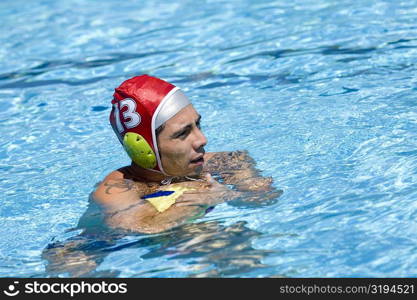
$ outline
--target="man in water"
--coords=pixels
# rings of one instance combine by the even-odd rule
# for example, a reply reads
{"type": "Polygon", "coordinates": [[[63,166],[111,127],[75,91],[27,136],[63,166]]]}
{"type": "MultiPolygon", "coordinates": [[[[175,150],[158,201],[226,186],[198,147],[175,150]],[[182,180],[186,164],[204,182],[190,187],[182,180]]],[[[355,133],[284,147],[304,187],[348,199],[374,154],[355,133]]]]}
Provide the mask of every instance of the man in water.
{"type": "MultiPolygon", "coordinates": [[[[112,172],[100,183],[91,195],[89,208],[80,219],[77,228],[84,230],[81,234],[63,242],[57,241],[47,246],[42,255],[48,262],[46,269],[49,274],[58,274],[67,273],[74,277],[90,275],[104,258],[110,253],[106,247],[115,244],[125,231],[143,233],[158,233],[186,223],[207,213],[218,203],[226,201],[234,205],[254,205],[270,204],[283,192],[272,187],[272,179],[261,177],[254,167],[255,163],[245,151],[205,153],[204,147],[208,142],[200,128],[201,117],[184,94],[175,86],[158,78],[142,75],[126,80],[115,90],[110,117],[110,122],[119,140],[132,160],[132,164],[112,172]],[[106,224],[109,229],[123,229],[106,232],[106,224]]],[[[232,234],[237,234],[239,243],[246,245],[247,241],[242,239],[243,230],[238,230],[234,227],[228,228],[211,221],[210,226],[215,228],[197,234],[196,228],[205,228],[205,224],[189,224],[190,228],[183,226],[180,241],[184,239],[188,241],[185,246],[181,241],[178,251],[186,251],[190,247],[194,248],[200,244],[207,245],[208,241],[215,240],[224,231],[233,244],[237,243],[232,234]]],[[[249,238],[254,232],[248,232],[249,238]]]]}
{"type": "Polygon", "coordinates": [[[157,233],[185,223],[207,213],[218,203],[232,200],[237,201],[256,202],[274,199],[281,194],[271,186],[272,179],[259,176],[253,161],[245,151],[205,153],[206,138],[200,128],[201,116],[178,87],[160,79],[146,75],[141,75],[124,81],[115,91],[112,103],[113,107],[110,116],[110,122],[119,140],[132,160],[131,164],[110,173],[97,187],[91,196],[104,213],[106,224],[112,228],[145,233],[157,233]]]}

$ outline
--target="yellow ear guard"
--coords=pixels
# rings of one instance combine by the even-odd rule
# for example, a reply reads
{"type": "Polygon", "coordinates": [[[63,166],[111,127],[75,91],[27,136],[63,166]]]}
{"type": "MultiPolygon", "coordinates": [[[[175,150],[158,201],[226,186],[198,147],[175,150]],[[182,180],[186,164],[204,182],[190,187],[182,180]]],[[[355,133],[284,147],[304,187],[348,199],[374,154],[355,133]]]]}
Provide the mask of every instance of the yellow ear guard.
{"type": "Polygon", "coordinates": [[[151,147],[145,139],[139,134],[131,132],[127,132],[124,136],[123,141],[123,145],[126,151],[130,157],[135,163],[141,167],[149,169],[153,169],[156,165],[156,157],[154,152],[151,147]]]}

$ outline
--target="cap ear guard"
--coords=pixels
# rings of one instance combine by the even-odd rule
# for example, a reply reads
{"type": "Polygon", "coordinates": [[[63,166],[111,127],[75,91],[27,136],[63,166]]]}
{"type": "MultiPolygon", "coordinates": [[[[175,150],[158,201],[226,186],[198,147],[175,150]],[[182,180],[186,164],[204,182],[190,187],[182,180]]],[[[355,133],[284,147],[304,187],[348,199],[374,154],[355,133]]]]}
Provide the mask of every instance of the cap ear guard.
{"type": "Polygon", "coordinates": [[[128,132],[124,135],[123,142],[123,146],[130,157],[135,163],[141,167],[149,169],[154,169],[157,163],[155,154],[151,147],[145,139],[144,137],[139,134],[132,132],[128,132]]]}

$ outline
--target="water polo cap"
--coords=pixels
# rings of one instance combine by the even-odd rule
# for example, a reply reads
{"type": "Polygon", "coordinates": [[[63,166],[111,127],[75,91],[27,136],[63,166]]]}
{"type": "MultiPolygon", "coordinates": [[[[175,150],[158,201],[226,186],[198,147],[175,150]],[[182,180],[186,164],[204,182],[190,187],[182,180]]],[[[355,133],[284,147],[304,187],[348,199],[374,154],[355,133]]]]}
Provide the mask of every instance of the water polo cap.
{"type": "Polygon", "coordinates": [[[158,148],[156,134],[156,129],[163,124],[190,103],[189,99],[183,94],[179,88],[169,83],[158,78],[146,75],[142,75],[134,77],[123,82],[115,91],[112,102],[112,110],[110,114],[110,123],[119,140],[130,157],[136,164],[144,168],[160,172],[167,175],[163,169],[158,148]]]}

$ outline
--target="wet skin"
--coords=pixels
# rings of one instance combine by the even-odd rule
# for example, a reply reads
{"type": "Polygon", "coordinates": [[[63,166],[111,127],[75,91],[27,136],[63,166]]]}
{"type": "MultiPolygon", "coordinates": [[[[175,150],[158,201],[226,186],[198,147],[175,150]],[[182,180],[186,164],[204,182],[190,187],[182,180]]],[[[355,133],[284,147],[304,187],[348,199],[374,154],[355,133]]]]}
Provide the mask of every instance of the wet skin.
{"type": "Polygon", "coordinates": [[[207,143],[207,139],[200,129],[200,123],[201,117],[195,110],[192,105],[188,105],[177,114],[166,122],[162,131],[158,136],[158,147],[160,150],[161,159],[164,170],[168,175],[176,176],[197,175],[201,173],[204,161],[202,159],[205,152],[204,147],[207,143]]]}
{"type": "MultiPolygon", "coordinates": [[[[144,233],[157,233],[183,224],[203,214],[208,207],[227,201],[234,205],[262,205],[271,204],[283,192],[272,187],[272,179],[260,176],[258,171],[254,168],[253,161],[246,152],[240,151],[233,152],[209,153],[204,154],[205,164],[200,176],[195,176],[193,181],[183,177],[175,178],[167,188],[177,186],[190,188],[194,190],[185,193],[177,199],[175,204],[161,214],[148,202],[140,197],[156,192],[161,187],[161,183],[153,181],[145,181],[138,179],[132,171],[132,166],[124,167],[112,173],[99,187],[109,198],[118,198],[122,201],[101,206],[107,217],[106,222],[109,227],[144,233]],[[211,176],[204,175],[208,173],[213,175],[220,183],[211,176]]],[[[100,200],[95,199],[99,205],[100,200]]]]}

